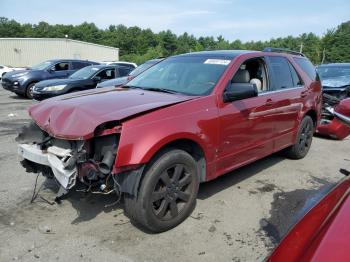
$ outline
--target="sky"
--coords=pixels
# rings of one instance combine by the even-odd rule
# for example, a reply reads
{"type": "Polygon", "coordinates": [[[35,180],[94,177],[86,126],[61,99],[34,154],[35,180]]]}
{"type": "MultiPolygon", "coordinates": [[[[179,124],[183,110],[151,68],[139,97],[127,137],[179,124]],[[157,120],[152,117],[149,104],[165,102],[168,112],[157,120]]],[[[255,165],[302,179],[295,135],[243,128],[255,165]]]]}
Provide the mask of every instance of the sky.
{"type": "Polygon", "coordinates": [[[36,23],[43,21],[53,24],[79,24],[85,22],[93,22],[100,28],[106,28],[112,24],[116,25],[121,24],[128,26],[137,26],[143,28],[149,28],[155,32],[169,29],[178,35],[187,32],[197,37],[202,36],[221,36],[230,41],[238,39],[243,41],[258,40],[268,40],[272,38],[283,37],[290,35],[296,36],[302,33],[311,32],[321,35],[343,22],[350,20],[350,0],[285,0],[267,0],[263,1],[255,0],[176,0],[169,1],[155,0],[69,0],[49,1],[41,0],[0,0],[0,16],[15,20],[22,23],[36,23]]]}

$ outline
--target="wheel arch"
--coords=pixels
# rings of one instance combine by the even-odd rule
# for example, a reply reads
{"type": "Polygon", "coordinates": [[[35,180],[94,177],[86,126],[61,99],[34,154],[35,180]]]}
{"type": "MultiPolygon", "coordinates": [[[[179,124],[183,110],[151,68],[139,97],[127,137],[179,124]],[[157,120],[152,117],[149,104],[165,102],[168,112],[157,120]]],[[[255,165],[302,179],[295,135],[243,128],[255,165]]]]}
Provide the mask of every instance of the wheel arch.
{"type": "Polygon", "coordinates": [[[199,177],[200,182],[204,182],[206,179],[206,159],[204,151],[200,144],[193,140],[193,139],[186,138],[182,138],[180,139],[172,140],[165,144],[160,147],[153,155],[151,159],[153,159],[159,156],[164,152],[171,149],[179,149],[184,151],[191,155],[197,163],[197,165],[199,177]]]}
{"type": "Polygon", "coordinates": [[[315,130],[316,130],[316,128],[318,121],[318,116],[316,110],[312,109],[309,110],[305,113],[303,117],[308,116],[310,116],[313,121],[315,130]]]}

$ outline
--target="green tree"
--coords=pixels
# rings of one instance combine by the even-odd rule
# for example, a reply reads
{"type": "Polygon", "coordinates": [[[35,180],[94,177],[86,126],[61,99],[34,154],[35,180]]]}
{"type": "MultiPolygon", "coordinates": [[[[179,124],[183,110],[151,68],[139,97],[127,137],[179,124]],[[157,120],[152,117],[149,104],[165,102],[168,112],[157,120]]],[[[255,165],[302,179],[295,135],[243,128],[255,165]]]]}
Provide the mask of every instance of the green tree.
{"type": "Polygon", "coordinates": [[[327,31],[322,40],[322,47],[325,51],[325,62],[350,62],[350,21],[340,24],[336,29],[327,31]]]}

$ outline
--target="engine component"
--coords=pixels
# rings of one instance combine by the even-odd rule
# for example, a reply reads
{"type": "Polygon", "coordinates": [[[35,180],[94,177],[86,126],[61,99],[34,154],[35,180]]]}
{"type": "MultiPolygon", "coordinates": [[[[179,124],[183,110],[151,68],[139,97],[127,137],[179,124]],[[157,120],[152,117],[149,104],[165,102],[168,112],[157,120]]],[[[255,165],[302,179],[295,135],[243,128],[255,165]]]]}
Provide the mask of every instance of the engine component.
{"type": "Polygon", "coordinates": [[[104,156],[102,161],[99,165],[99,169],[103,174],[107,174],[110,173],[112,166],[115,160],[115,156],[114,152],[110,151],[107,151],[104,156]]]}

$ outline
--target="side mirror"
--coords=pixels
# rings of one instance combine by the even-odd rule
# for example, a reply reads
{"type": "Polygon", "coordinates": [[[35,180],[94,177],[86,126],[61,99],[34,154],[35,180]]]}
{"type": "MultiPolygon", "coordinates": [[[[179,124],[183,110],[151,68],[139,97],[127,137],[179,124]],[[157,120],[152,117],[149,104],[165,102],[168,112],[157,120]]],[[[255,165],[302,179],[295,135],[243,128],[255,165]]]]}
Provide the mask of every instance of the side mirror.
{"type": "Polygon", "coordinates": [[[232,83],[230,82],[227,86],[223,94],[223,101],[226,102],[231,102],[244,99],[258,96],[258,92],[257,88],[255,84],[245,83],[232,83]]]}
{"type": "Polygon", "coordinates": [[[47,69],[48,73],[52,73],[55,72],[54,67],[49,68],[48,71],[47,69]]]}
{"type": "Polygon", "coordinates": [[[93,81],[97,82],[101,82],[102,78],[99,76],[95,76],[94,78],[93,76],[93,81]]]}

